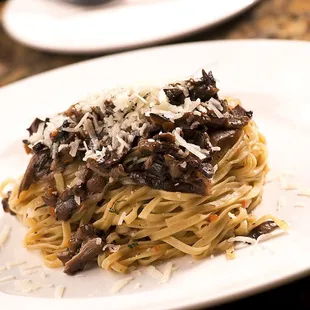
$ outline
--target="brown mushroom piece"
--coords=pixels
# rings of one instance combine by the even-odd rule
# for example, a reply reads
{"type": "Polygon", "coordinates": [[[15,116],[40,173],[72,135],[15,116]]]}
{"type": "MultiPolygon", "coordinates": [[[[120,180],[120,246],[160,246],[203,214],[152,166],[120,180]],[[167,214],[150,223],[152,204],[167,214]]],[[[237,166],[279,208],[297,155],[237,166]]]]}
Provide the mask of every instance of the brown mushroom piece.
{"type": "Polygon", "coordinates": [[[175,136],[172,134],[168,132],[169,133],[161,133],[155,136],[154,135],[154,139],[157,139],[163,142],[165,142],[174,143],[175,141],[175,136]]]}
{"type": "Polygon", "coordinates": [[[96,160],[92,159],[88,159],[87,162],[86,167],[91,170],[95,172],[97,174],[103,177],[109,178],[109,171],[99,163],[96,160]]]}
{"type": "Polygon", "coordinates": [[[107,182],[104,178],[98,175],[94,175],[88,180],[86,184],[86,189],[87,187],[88,192],[93,193],[99,193],[103,191],[105,186],[107,182]]]}
{"type": "Polygon", "coordinates": [[[193,100],[201,99],[201,101],[205,102],[209,100],[212,97],[217,98],[217,93],[219,90],[216,86],[216,82],[211,72],[207,74],[204,69],[203,71],[202,69],[202,78],[198,80],[192,80],[194,79],[189,80],[190,87],[189,88],[190,99],[193,100]]]}
{"type": "Polygon", "coordinates": [[[144,164],[144,167],[146,170],[151,168],[152,165],[155,159],[155,156],[153,155],[152,155],[148,156],[148,157],[144,164]]]}
{"type": "Polygon", "coordinates": [[[164,91],[169,100],[170,104],[174,105],[179,106],[183,104],[184,104],[185,96],[182,90],[178,88],[170,88],[168,89],[164,89],[164,91]]]}
{"type": "Polygon", "coordinates": [[[251,238],[256,239],[262,235],[269,233],[280,227],[273,221],[266,221],[252,229],[247,236],[251,238]]]}
{"type": "Polygon", "coordinates": [[[146,139],[141,139],[138,144],[138,151],[143,155],[151,155],[160,153],[161,154],[169,154],[175,157],[176,158],[180,158],[179,152],[180,148],[175,144],[164,141],[150,141],[146,139]]]}
{"type": "Polygon", "coordinates": [[[167,178],[168,173],[167,168],[163,162],[155,161],[152,165],[148,170],[144,171],[139,171],[130,173],[130,177],[135,183],[143,185],[147,185],[153,188],[158,189],[165,189],[165,187],[164,183],[167,178]]]}
{"type": "Polygon", "coordinates": [[[66,221],[70,219],[73,213],[78,207],[78,206],[74,198],[74,196],[70,196],[65,200],[58,198],[55,208],[55,214],[56,220],[59,220],[66,221]]]}
{"type": "Polygon", "coordinates": [[[186,193],[194,193],[200,195],[206,195],[211,192],[210,191],[211,184],[210,180],[206,178],[201,175],[199,177],[197,174],[197,177],[192,179],[187,180],[190,182],[180,182],[173,185],[174,184],[169,184],[166,189],[168,191],[178,191],[186,193]]]}
{"type": "Polygon", "coordinates": [[[25,173],[21,182],[19,189],[19,195],[22,191],[30,189],[31,184],[48,175],[50,171],[51,158],[50,157],[49,151],[43,151],[43,152],[36,154],[33,155],[28,165],[25,173]]]}
{"type": "Polygon", "coordinates": [[[68,249],[67,250],[61,253],[57,254],[57,258],[61,261],[64,266],[73,256],[72,252],[68,249]]]}
{"type": "Polygon", "coordinates": [[[173,156],[166,154],[164,157],[165,163],[168,168],[168,170],[172,178],[172,179],[176,179],[181,177],[182,176],[182,172],[180,166],[182,163],[174,158],[173,156]]]}
{"type": "Polygon", "coordinates": [[[2,205],[4,212],[9,213],[12,215],[16,215],[16,213],[12,211],[9,207],[9,200],[11,195],[11,191],[8,191],[7,193],[7,197],[4,197],[2,200],[2,205]]]}
{"type": "Polygon", "coordinates": [[[45,122],[41,120],[42,119],[36,118],[35,119],[27,130],[28,131],[30,136],[34,133],[36,133],[40,124],[45,122]]]}
{"type": "Polygon", "coordinates": [[[112,168],[110,172],[110,177],[115,180],[117,180],[123,177],[127,176],[127,173],[126,173],[123,165],[122,164],[118,164],[117,166],[112,168]]]}
{"type": "Polygon", "coordinates": [[[200,169],[204,176],[210,179],[212,178],[214,174],[214,170],[213,166],[209,163],[202,163],[200,169]]]}
{"type": "Polygon", "coordinates": [[[217,146],[221,148],[221,149],[230,147],[237,141],[240,136],[241,132],[241,130],[237,130],[234,129],[230,130],[220,130],[209,132],[210,141],[213,146],[217,146]]]}
{"type": "Polygon", "coordinates": [[[47,191],[42,195],[42,199],[44,203],[48,206],[53,207],[55,207],[57,203],[58,196],[57,192],[55,195],[51,189],[47,191]]]}
{"type": "Polygon", "coordinates": [[[58,259],[62,261],[62,262],[65,267],[64,272],[71,275],[83,269],[87,263],[95,258],[100,254],[104,245],[102,238],[97,235],[98,233],[95,229],[92,224],[87,224],[78,228],[76,232],[72,234],[69,243],[69,247],[63,252],[57,255],[58,259]]]}
{"type": "Polygon", "coordinates": [[[175,127],[174,123],[172,122],[168,119],[162,116],[160,116],[156,114],[151,113],[150,116],[150,120],[152,124],[157,126],[165,131],[172,131],[175,127]]]}
{"type": "Polygon", "coordinates": [[[239,129],[243,127],[248,124],[252,117],[253,113],[252,111],[247,111],[242,107],[239,105],[237,105],[237,106],[232,109],[231,108],[230,115],[226,120],[225,124],[225,128],[230,129],[239,129]]]}
{"type": "Polygon", "coordinates": [[[83,243],[80,249],[79,253],[74,256],[69,260],[65,263],[64,270],[65,274],[72,275],[79,271],[83,270],[87,263],[91,261],[97,257],[102,251],[104,245],[102,239],[100,238],[92,238],[83,243]]]}

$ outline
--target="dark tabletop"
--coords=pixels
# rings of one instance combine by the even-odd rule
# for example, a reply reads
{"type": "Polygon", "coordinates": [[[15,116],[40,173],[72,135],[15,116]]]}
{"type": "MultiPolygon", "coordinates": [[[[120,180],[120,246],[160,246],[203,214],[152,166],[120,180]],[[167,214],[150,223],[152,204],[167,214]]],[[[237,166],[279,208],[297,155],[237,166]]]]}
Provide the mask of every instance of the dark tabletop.
{"type": "MultiPolygon", "coordinates": [[[[310,0],[263,0],[249,11],[242,15],[216,28],[176,41],[169,43],[201,41],[207,40],[226,39],[267,38],[310,40],[310,0]]],[[[0,19],[0,87],[26,77],[55,68],[85,60],[99,55],[87,56],[83,55],[79,56],[54,54],[34,50],[19,44],[10,39],[5,33],[1,25],[1,16],[0,19]]],[[[250,309],[254,307],[260,309],[280,309],[283,307],[297,309],[310,309],[310,276],[275,289],[241,300],[217,307],[212,309],[222,310],[233,309],[250,309]]],[[[3,5],[0,0],[0,13],[3,5]]]]}

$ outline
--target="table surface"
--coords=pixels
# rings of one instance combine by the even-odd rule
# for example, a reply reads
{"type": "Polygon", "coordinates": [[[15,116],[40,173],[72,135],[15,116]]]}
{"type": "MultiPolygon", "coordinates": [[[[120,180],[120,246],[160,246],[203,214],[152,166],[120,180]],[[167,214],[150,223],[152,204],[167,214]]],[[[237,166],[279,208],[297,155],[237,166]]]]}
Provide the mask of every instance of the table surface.
{"type": "MultiPolygon", "coordinates": [[[[171,43],[202,41],[206,40],[227,39],[268,38],[310,40],[310,0],[263,0],[249,11],[242,15],[214,29],[206,31],[200,33],[171,43]]],[[[95,56],[60,55],[34,50],[19,44],[10,39],[5,33],[1,25],[1,16],[0,19],[0,87],[18,80],[41,72],[95,57],[95,56]]],[[[220,310],[258,306],[258,308],[270,308],[270,306],[276,306],[279,308],[289,305],[293,305],[295,309],[310,309],[310,300],[309,296],[310,288],[310,276],[302,279],[276,289],[251,297],[224,305],[213,308],[220,310]]],[[[0,13],[3,5],[4,4],[0,4],[0,13]]]]}

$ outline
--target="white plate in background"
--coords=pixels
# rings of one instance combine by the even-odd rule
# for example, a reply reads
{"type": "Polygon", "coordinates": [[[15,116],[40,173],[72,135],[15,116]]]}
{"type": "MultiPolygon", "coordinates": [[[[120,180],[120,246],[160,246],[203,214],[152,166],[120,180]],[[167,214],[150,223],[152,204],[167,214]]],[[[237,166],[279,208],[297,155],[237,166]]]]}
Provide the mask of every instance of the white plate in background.
{"type": "Polygon", "coordinates": [[[56,52],[77,53],[95,53],[156,44],[193,33],[224,21],[242,12],[259,0],[235,0],[231,1],[221,0],[114,0],[105,4],[92,7],[75,6],[63,0],[9,0],[3,14],[3,25],[7,32],[18,41],[35,48],[56,52]]]}
{"type": "MultiPolygon", "coordinates": [[[[212,70],[217,81],[221,96],[232,95],[241,99],[245,108],[254,110],[253,118],[266,138],[270,156],[271,174],[276,175],[290,170],[299,186],[310,188],[309,171],[310,96],[308,86],[310,43],[280,41],[250,40],[246,41],[223,41],[178,45],[148,49],[99,58],[46,73],[3,87],[0,91],[1,112],[0,117],[0,179],[18,175],[22,173],[29,159],[24,153],[20,140],[27,135],[25,130],[33,118],[64,110],[82,96],[90,91],[139,81],[150,82],[166,81],[186,77],[200,68],[212,70]]],[[[17,291],[13,281],[0,283],[0,295],[1,307],[27,310],[43,309],[47,310],[90,309],[101,307],[107,309],[135,309],[139,310],[180,309],[207,306],[242,297],[282,284],[310,273],[310,197],[298,196],[296,191],[282,191],[277,181],[266,184],[262,202],[256,209],[257,215],[271,213],[287,221],[291,227],[290,232],[264,242],[256,247],[250,246],[236,251],[237,259],[229,261],[222,255],[196,262],[189,257],[172,260],[180,268],[173,273],[170,281],[160,285],[144,271],[142,275],[132,274],[136,278],[117,295],[109,295],[110,287],[125,276],[97,268],[72,277],[63,274],[61,269],[53,270],[43,267],[38,254],[22,249],[22,239],[25,229],[16,219],[0,211],[0,231],[5,224],[12,225],[12,232],[6,245],[0,251],[0,267],[8,262],[22,259],[31,264],[40,264],[39,272],[23,277],[18,267],[1,272],[0,278],[13,275],[18,279],[30,279],[35,283],[55,285],[25,295],[17,291]],[[66,289],[63,300],[52,300],[56,285],[64,285],[66,289]],[[278,199],[286,199],[286,206],[277,206],[278,199]],[[141,288],[134,290],[136,283],[141,283],[141,288]],[[42,279],[42,271],[49,275],[42,279]]],[[[165,264],[156,266],[162,271],[165,264]]]]}

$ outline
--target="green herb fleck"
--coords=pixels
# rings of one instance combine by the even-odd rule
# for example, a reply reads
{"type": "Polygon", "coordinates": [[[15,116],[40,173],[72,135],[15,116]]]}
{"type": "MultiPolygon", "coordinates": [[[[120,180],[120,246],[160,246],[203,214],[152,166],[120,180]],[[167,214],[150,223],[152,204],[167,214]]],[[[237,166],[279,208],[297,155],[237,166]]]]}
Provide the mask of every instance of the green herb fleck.
{"type": "Polygon", "coordinates": [[[112,207],[109,209],[109,212],[119,215],[119,211],[116,209],[112,207]]]}
{"type": "Polygon", "coordinates": [[[128,245],[129,248],[132,249],[137,246],[140,245],[136,242],[133,243],[128,245]]]}
{"type": "Polygon", "coordinates": [[[113,207],[112,207],[108,210],[112,213],[114,213],[118,215],[119,213],[119,212],[117,208],[120,203],[124,201],[125,200],[116,200],[118,201],[114,202],[113,207]]]}

